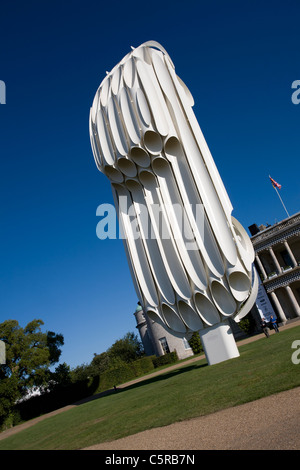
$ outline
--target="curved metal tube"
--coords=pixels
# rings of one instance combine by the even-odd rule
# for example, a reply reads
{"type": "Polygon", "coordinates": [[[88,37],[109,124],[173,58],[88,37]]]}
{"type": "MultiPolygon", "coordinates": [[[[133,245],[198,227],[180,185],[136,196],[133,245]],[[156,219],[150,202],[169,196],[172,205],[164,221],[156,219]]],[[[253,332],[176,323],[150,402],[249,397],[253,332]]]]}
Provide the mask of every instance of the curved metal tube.
{"type": "Polygon", "coordinates": [[[170,63],[169,57],[165,56],[165,62],[173,82],[179,97],[183,104],[185,113],[193,131],[195,138],[200,149],[206,165],[210,173],[220,200],[221,201],[228,220],[230,223],[230,218],[233,208],[221,178],[206,142],[206,141],[200,128],[198,122],[192,109],[191,99],[185,88],[186,84],[183,88],[181,81],[179,81],[174,69],[174,67],[170,63]]]}
{"type": "Polygon", "coordinates": [[[167,215],[169,219],[170,225],[177,248],[186,270],[194,283],[200,289],[205,289],[207,285],[206,273],[199,252],[195,246],[195,239],[184,210],[171,170],[167,161],[161,157],[156,157],[152,162],[153,170],[157,177],[164,205],[167,209],[167,215]],[[187,248],[187,244],[192,245],[190,250],[187,248]],[[184,240],[183,236],[187,237],[187,240],[184,240]]]}
{"type": "Polygon", "coordinates": [[[172,136],[165,141],[164,153],[171,164],[174,172],[183,203],[193,230],[199,249],[208,267],[213,274],[220,277],[224,275],[224,265],[214,236],[207,218],[207,216],[188,165],[187,165],[184,153],[181,145],[177,137],[172,136]],[[198,214],[197,210],[203,209],[201,219],[203,225],[198,225],[197,220],[198,214]]]}
{"type": "Polygon", "coordinates": [[[191,331],[197,331],[203,328],[203,322],[202,322],[200,317],[197,313],[195,307],[191,306],[190,302],[186,302],[182,300],[179,300],[177,306],[178,304],[178,309],[179,315],[180,315],[184,322],[191,331]]]}
{"type": "Polygon", "coordinates": [[[148,212],[144,210],[141,216],[140,211],[140,207],[144,208],[144,195],[142,187],[140,183],[132,179],[126,181],[126,185],[130,192],[131,192],[133,203],[135,207],[141,233],[141,237],[144,245],[150,267],[158,290],[160,291],[164,301],[174,305],[175,301],[175,295],[164,265],[158,246],[157,240],[149,236],[149,230],[151,226],[150,219],[148,212]]]}
{"type": "Polygon", "coordinates": [[[153,64],[160,84],[170,102],[176,120],[177,126],[180,130],[180,135],[183,147],[192,170],[199,190],[200,196],[205,206],[209,220],[224,255],[231,264],[235,264],[236,260],[236,250],[226,219],[225,215],[222,209],[206,167],[203,161],[197,145],[194,139],[190,128],[184,116],[181,108],[178,103],[178,99],[175,92],[172,80],[166,69],[159,53],[153,54],[153,64]]]}
{"type": "Polygon", "coordinates": [[[157,183],[153,174],[147,170],[142,170],[139,175],[140,180],[144,186],[145,198],[153,228],[163,261],[167,270],[171,282],[176,292],[183,298],[188,299],[191,297],[191,291],[189,281],[179,256],[175,243],[171,234],[171,231],[165,209],[157,189],[157,183]],[[159,224],[159,220],[154,210],[154,208],[160,212],[162,224],[162,228],[166,233],[162,233],[159,224]]]}
{"type": "MultiPolygon", "coordinates": [[[[158,306],[159,301],[152,273],[149,267],[149,263],[142,242],[142,240],[133,233],[131,224],[126,209],[119,205],[118,208],[119,215],[126,238],[129,253],[131,254],[131,261],[142,291],[144,297],[150,306],[158,306]]],[[[122,196],[132,203],[129,191],[120,185],[113,184],[116,192],[118,199],[122,196]]]]}

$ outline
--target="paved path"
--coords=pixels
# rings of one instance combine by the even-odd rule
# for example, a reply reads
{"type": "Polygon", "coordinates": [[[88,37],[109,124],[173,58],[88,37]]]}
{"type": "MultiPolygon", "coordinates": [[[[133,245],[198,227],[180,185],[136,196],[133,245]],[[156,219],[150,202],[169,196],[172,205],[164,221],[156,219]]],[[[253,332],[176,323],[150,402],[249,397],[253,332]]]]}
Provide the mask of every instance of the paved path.
{"type": "Polygon", "coordinates": [[[149,430],[117,440],[92,446],[83,450],[199,450],[300,450],[300,387],[254,401],[249,403],[224,410],[208,415],[149,430]]]}

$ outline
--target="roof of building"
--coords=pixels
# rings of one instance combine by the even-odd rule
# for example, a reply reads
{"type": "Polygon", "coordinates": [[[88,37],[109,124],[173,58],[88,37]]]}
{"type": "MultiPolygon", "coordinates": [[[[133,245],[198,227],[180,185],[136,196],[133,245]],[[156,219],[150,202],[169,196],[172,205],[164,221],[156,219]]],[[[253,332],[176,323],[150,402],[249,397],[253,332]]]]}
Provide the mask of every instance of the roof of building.
{"type": "Polygon", "coordinates": [[[136,308],[135,313],[139,312],[139,311],[143,310],[142,306],[138,304],[136,308]]]}

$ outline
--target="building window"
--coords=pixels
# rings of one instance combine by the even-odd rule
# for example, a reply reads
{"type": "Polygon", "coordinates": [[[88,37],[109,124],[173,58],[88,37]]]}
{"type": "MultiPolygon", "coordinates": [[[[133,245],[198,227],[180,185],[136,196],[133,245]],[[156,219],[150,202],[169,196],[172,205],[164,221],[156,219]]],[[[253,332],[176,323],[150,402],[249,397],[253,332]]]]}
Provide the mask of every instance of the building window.
{"type": "Polygon", "coordinates": [[[286,266],[291,266],[292,268],[293,264],[291,258],[288,252],[286,251],[288,250],[284,250],[280,252],[280,254],[282,258],[285,265],[286,266]]]}
{"type": "Polygon", "coordinates": [[[187,349],[191,349],[191,347],[188,342],[186,338],[184,336],[183,339],[184,347],[187,351],[187,349]]]}
{"type": "Polygon", "coordinates": [[[163,354],[167,354],[170,353],[169,347],[167,342],[166,337],[164,337],[159,339],[163,352],[163,354]]]}

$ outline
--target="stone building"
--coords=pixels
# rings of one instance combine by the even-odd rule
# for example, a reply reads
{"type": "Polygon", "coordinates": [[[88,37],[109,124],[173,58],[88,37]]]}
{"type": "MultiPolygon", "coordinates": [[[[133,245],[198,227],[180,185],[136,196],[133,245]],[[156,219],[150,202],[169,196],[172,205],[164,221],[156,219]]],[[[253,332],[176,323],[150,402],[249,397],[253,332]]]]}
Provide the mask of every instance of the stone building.
{"type": "Polygon", "coordinates": [[[187,340],[183,335],[170,330],[158,319],[155,322],[145,315],[141,305],[138,304],[135,312],[134,312],[140,337],[143,344],[146,355],[152,355],[161,356],[165,354],[176,350],[179,359],[183,359],[193,355],[193,352],[187,340]]]}
{"type": "Polygon", "coordinates": [[[300,212],[299,212],[271,226],[261,226],[253,225],[249,227],[250,232],[252,236],[251,239],[255,252],[255,264],[264,286],[279,320],[278,321],[284,323],[288,320],[300,317],[300,212]]]}

